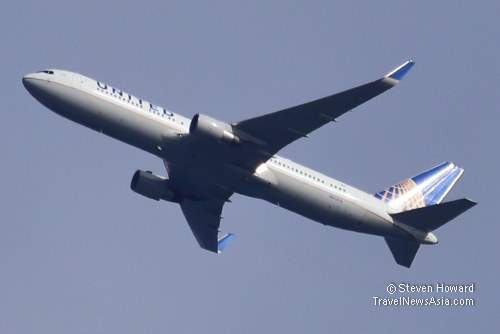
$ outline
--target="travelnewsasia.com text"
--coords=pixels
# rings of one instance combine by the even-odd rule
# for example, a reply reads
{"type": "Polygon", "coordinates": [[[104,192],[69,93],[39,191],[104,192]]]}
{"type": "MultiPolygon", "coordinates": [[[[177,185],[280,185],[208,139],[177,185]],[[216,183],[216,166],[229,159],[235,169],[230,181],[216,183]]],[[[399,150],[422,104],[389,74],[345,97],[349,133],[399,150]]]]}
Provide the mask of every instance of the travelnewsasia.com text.
{"type": "Polygon", "coordinates": [[[442,297],[420,298],[416,298],[400,296],[396,298],[387,298],[373,297],[375,307],[376,306],[474,306],[474,299],[470,298],[448,298],[442,297]]]}

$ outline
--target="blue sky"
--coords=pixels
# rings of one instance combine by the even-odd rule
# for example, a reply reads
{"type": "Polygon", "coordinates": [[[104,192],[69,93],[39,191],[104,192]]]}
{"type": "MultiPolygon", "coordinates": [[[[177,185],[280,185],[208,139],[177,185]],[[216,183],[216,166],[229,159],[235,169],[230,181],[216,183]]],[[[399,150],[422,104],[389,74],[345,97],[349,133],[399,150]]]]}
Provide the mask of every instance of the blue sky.
{"type": "MultiPolygon", "coordinates": [[[[152,333],[235,332],[239,333],[388,331],[485,332],[497,327],[499,236],[497,206],[499,151],[499,26],[500,5],[494,1],[477,3],[417,2],[267,2],[130,2],[126,1],[44,2],[3,1],[0,8],[2,74],[0,78],[3,105],[0,136],[2,155],[0,202],[0,333],[152,333]],[[300,104],[379,78],[410,58],[417,63],[397,87],[299,141],[282,150],[279,154],[373,194],[445,161],[452,161],[466,170],[446,200],[469,197],[480,204],[436,232],[440,244],[421,248],[410,270],[396,265],[383,239],[330,228],[261,201],[236,195],[224,210],[223,229],[237,236],[220,256],[199,249],[177,204],[151,201],[130,191],[129,181],[137,168],[166,175],[161,160],[59,117],[36,102],[21,86],[22,75],[49,67],[78,72],[190,117],[199,112],[229,123],[300,104]],[[385,288],[390,282],[418,284],[475,284],[476,291],[465,296],[476,300],[474,307],[374,307],[373,296],[390,297],[385,288]]],[[[455,294],[411,294],[411,297],[465,297],[455,294]]]]}

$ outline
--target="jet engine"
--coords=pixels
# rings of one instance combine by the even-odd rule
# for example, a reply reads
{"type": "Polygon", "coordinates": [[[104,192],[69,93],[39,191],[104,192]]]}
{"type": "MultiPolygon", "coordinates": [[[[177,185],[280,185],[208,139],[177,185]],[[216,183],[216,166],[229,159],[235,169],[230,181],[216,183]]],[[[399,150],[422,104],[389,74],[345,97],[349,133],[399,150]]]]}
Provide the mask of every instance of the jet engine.
{"type": "Polygon", "coordinates": [[[189,130],[190,134],[204,138],[204,139],[219,142],[238,145],[242,143],[239,137],[234,134],[232,128],[229,124],[224,123],[207,116],[199,114],[196,114],[193,118],[191,122],[189,130]]]}
{"type": "Polygon", "coordinates": [[[131,182],[131,190],[139,194],[151,199],[159,201],[160,199],[171,202],[179,203],[182,201],[182,197],[173,189],[171,188],[169,180],[165,178],[152,174],[152,172],[148,171],[137,170],[133,176],[131,182]]]}

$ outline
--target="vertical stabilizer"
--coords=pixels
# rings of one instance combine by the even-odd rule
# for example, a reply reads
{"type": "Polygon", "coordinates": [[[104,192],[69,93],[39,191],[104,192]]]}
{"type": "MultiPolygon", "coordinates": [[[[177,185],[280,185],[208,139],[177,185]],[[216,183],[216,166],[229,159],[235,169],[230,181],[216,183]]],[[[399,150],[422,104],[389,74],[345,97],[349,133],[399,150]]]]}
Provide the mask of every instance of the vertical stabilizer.
{"type": "Polygon", "coordinates": [[[376,194],[373,196],[387,203],[393,208],[400,212],[407,211],[432,205],[439,204],[448,193],[463,173],[463,169],[456,166],[452,163],[447,162],[438,166],[376,194]]]}

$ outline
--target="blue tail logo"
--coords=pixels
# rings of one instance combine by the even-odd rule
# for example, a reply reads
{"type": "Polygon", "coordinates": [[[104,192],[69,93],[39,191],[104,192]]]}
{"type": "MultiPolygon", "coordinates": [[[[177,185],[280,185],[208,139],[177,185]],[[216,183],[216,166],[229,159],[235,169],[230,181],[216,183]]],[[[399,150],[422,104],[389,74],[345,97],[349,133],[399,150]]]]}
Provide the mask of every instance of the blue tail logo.
{"type": "Polygon", "coordinates": [[[440,203],[448,193],[462,174],[464,170],[456,166],[452,163],[446,162],[441,165],[427,171],[376,194],[374,194],[375,197],[389,204],[389,206],[401,212],[407,211],[440,203]]]}

